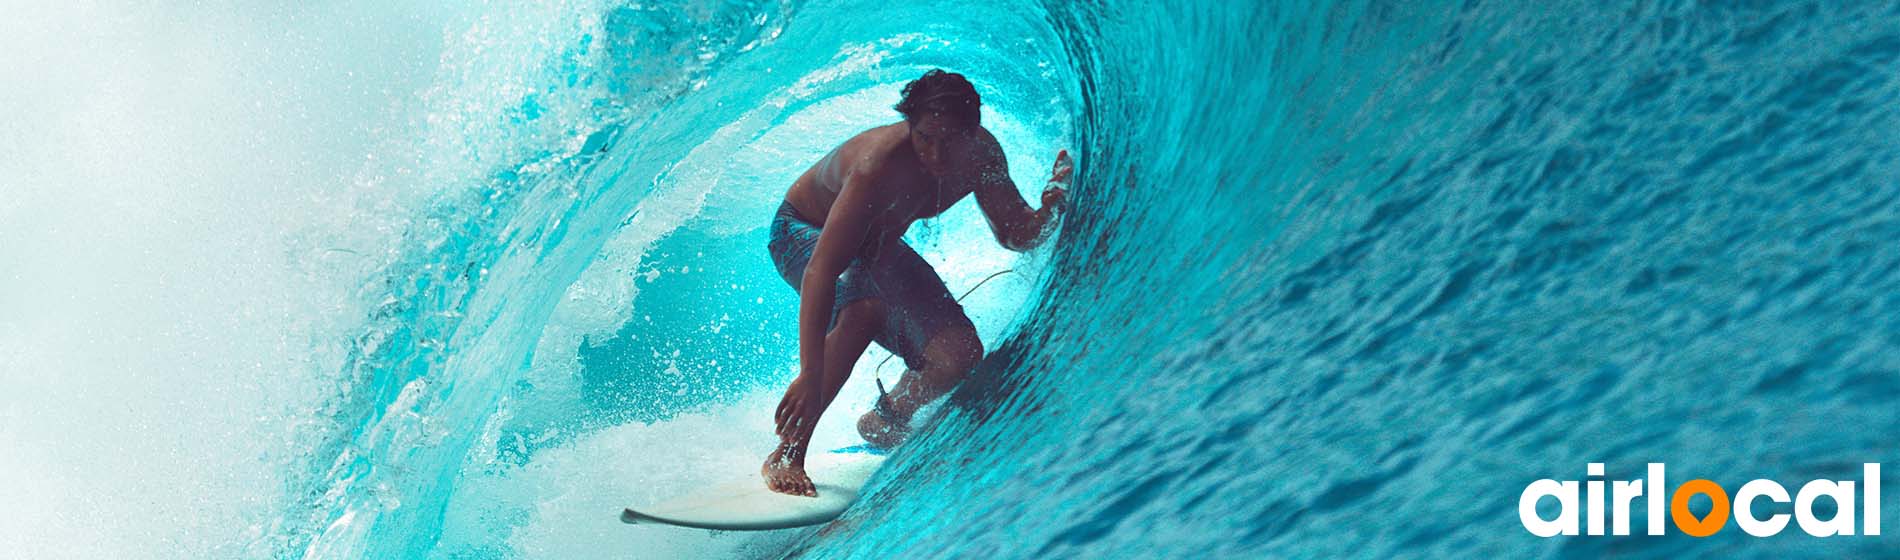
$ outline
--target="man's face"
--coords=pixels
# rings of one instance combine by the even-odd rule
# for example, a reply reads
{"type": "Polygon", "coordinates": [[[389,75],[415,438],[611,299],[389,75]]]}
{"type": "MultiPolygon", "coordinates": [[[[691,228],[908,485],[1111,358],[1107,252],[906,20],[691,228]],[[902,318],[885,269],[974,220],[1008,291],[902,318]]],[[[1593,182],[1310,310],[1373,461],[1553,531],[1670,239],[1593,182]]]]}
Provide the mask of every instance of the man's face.
{"type": "Polygon", "coordinates": [[[912,145],[925,170],[933,175],[943,175],[953,155],[959,153],[968,136],[967,127],[954,126],[948,119],[936,114],[930,114],[910,121],[910,137],[912,145]]]}

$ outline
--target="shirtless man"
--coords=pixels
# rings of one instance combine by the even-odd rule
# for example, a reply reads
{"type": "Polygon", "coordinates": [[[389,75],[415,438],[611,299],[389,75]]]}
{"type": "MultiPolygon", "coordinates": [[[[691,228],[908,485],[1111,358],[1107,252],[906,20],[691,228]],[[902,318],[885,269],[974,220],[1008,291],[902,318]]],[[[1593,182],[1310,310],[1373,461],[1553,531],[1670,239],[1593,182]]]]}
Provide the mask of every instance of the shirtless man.
{"type": "Polygon", "coordinates": [[[905,120],[858,133],[825,156],[793,182],[771,226],[769,249],[780,275],[801,295],[798,325],[800,371],[778,405],[775,418],[781,443],[761,468],[769,489],[786,494],[816,496],[815,489],[803,466],[814,426],[837,395],[854,364],[872,340],[903,359],[908,370],[858,423],[858,429],[868,443],[888,449],[907,437],[912,413],[958,384],[984,354],[974,327],[931,266],[900,239],[914,221],[937,216],[972,192],[1002,247],[1025,252],[1043,242],[1065,200],[1072,164],[1065,150],[1059,153],[1039,211],[1029,208],[1008,175],[1004,154],[994,136],[980,125],[979,96],[964,76],[933,69],[904,87],[902,100],[895,107],[905,120]]]}

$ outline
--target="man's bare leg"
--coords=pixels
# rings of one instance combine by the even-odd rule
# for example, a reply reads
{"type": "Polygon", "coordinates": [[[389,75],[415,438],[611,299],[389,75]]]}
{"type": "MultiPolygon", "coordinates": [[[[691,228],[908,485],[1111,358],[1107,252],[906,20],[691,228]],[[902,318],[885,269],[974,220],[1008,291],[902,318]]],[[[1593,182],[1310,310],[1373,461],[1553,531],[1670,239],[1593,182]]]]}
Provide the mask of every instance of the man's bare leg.
{"type": "Polygon", "coordinates": [[[889,449],[902,442],[909,435],[910,421],[917,409],[943,395],[963,379],[982,356],[981,342],[972,328],[947,328],[938,332],[926,346],[924,366],[918,370],[907,370],[889,392],[887,412],[891,417],[888,421],[874,409],[859,418],[858,427],[860,434],[873,446],[889,449]]]}
{"type": "MultiPolygon", "coordinates": [[[[855,363],[865,350],[881,324],[886,310],[882,302],[873,298],[853,303],[840,311],[837,323],[826,337],[822,393],[824,407],[828,408],[837,395],[855,363]]],[[[768,455],[761,471],[768,488],[776,492],[797,495],[816,496],[815,488],[804,468],[811,430],[787,434],[776,449],[768,455]]]]}

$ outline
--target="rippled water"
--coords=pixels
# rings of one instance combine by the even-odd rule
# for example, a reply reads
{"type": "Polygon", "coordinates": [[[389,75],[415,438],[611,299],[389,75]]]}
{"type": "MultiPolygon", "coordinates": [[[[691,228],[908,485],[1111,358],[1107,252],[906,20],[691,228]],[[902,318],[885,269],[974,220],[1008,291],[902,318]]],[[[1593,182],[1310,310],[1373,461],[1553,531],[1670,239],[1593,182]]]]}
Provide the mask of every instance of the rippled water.
{"type": "MultiPolygon", "coordinates": [[[[889,557],[1894,556],[1896,537],[1718,536],[1535,538],[1516,519],[1518,493],[1534,479],[1582,480],[1585,463],[1606,462],[1610,480],[1641,479],[1645,462],[1667,462],[1673,481],[1859,479],[1861,463],[1900,460],[1900,287],[1900,6],[1890,3],[1254,3],[992,1],[939,5],[742,1],[654,5],[578,0],[529,6],[281,10],[169,16],[271,47],[230,61],[312,81],[272,112],[346,124],[277,131],[295,152],[330,156],[277,162],[308,189],[251,190],[252,166],[232,165],[220,215],[273,212],[211,247],[235,247],[217,271],[134,285],[129,302],[185,289],[207,303],[135,316],[171,317],[189,308],[230,319],[188,328],[178,344],[227,346],[231,357],[202,369],[196,353],[164,354],[201,392],[151,380],[115,384],[114,368],[81,364],[50,388],[109,388],[136,409],[204,398],[171,423],[97,422],[57,431],[55,397],[8,397],[0,435],[28,450],[0,467],[33,480],[126,434],[174,434],[186,451],[147,451],[153,471],[197,483],[169,496],[127,476],[114,483],[176,520],[141,529],[178,548],[150,555],[289,557],[889,557]],[[909,234],[969,309],[991,356],[872,482],[864,501],[831,527],[763,534],[715,534],[619,524],[618,507],[755,468],[772,443],[766,410],[795,369],[793,299],[764,254],[765,227],[790,179],[848,134],[890,120],[900,84],[935,66],[970,75],[1025,194],[1032,200],[1058,148],[1078,154],[1074,207],[1053,244],[1023,256],[997,248],[970,202],[909,234]],[[401,98],[373,111],[342,102],[401,98]],[[325,87],[354,93],[323,105],[325,87]],[[317,142],[347,132],[369,140],[317,142]]],[[[855,444],[849,420],[869,407],[873,376],[894,380],[899,366],[873,348],[818,435],[818,447],[855,444]]],[[[16,363],[39,367],[90,341],[1,320],[16,363]]],[[[55,492],[10,494],[59,514],[13,526],[79,536],[89,526],[55,492]]],[[[37,187],[0,213],[44,240],[59,236],[23,210],[54,191],[37,187]]],[[[210,213],[161,194],[197,175],[161,170],[145,200],[210,213]]],[[[123,42],[197,45],[188,33],[147,32],[123,42]]],[[[209,120],[184,128],[210,139],[243,134],[209,120]]],[[[189,254],[198,234],[176,233],[158,254],[189,254]]],[[[101,555],[151,544],[115,537],[89,550],[101,555]]],[[[15,276],[14,295],[55,282],[15,276]]],[[[29,263],[58,263],[48,250],[18,254],[29,263]]]]}

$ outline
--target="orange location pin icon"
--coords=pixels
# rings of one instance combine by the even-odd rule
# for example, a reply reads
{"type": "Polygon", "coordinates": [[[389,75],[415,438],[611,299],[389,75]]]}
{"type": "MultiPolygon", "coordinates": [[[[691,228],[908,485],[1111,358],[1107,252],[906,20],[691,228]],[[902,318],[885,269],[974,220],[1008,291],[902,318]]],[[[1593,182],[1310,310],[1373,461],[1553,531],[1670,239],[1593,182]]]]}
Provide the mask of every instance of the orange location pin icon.
{"type": "Polygon", "coordinates": [[[1730,502],[1725,490],[1711,480],[1697,479],[1686,482],[1678,487],[1671,500],[1670,514],[1675,525],[1685,533],[1695,537],[1706,537],[1714,534],[1724,528],[1730,516],[1730,502]],[[1707,516],[1697,520],[1688,509],[1689,498],[1697,494],[1708,495],[1714,504],[1707,516]]]}

